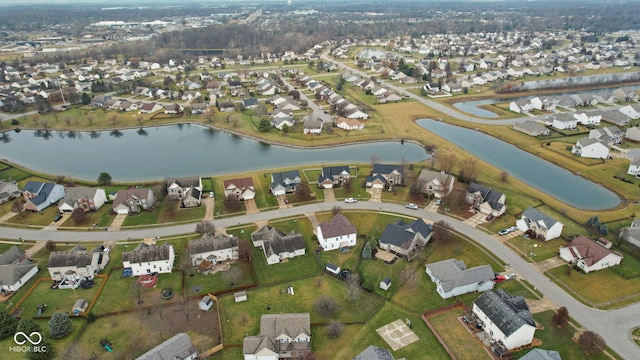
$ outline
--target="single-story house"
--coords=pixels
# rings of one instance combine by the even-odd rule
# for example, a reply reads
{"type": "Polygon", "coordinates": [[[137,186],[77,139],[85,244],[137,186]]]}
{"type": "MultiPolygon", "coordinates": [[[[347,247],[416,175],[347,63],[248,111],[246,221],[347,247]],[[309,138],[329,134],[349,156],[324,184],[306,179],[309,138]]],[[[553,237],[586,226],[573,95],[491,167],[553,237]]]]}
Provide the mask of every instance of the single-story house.
{"type": "Polygon", "coordinates": [[[188,249],[191,260],[192,266],[197,267],[205,260],[212,264],[232,260],[237,260],[239,257],[239,245],[238,238],[232,235],[228,235],[220,233],[213,235],[205,234],[199,239],[189,241],[188,245],[188,249]]]}
{"type": "Polygon", "coordinates": [[[621,112],[622,111],[616,110],[610,110],[602,112],[602,120],[619,126],[625,126],[629,124],[631,120],[631,118],[621,112]]]}
{"type": "Polygon", "coordinates": [[[325,252],[326,251],[356,246],[357,231],[354,225],[350,223],[348,219],[342,214],[338,213],[329,221],[324,221],[319,224],[316,230],[318,241],[325,252]]]}
{"type": "Polygon", "coordinates": [[[628,117],[634,120],[640,119],[640,104],[628,104],[630,105],[626,105],[619,108],[619,111],[628,117]]]}
{"type": "Polygon", "coordinates": [[[426,245],[431,238],[432,232],[432,226],[426,223],[420,218],[409,223],[399,220],[393,224],[388,224],[380,236],[379,241],[380,248],[394,252],[397,254],[410,258],[416,247],[426,245]]]}
{"type": "Polygon", "coordinates": [[[25,200],[24,209],[26,210],[38,212],[59,201],[65,196],[65,190],[64,186],[60,184],[29,181],[22,190],[23,196],[25,200]]]}
{"type": "Polygon", "coordinates": [[[304,119],[303,128],[303,132],[304,134],[308,134],[319,135],[322,131],[323,125],[323,121],[319,119],[315,119],[308,117],[304,119]]]}
{"type": "Polygon", "coordinates": [[[289,128],[290,128],[295,125],[295,120],[292,116],[288,116],[286,117],[274,117],[271,121],[271,125],[277,129],[280,130],[284,130],[285,126],[289,128]]]}
{"type": "Polygon", "coordinates": [[[170,178],[166,178],[165,180],[167,188],[167,193],[170,199],[180,201],[180,207],[187,208],[200,206],[201,202],[202,192],[203,187],[201,178],[196,176],[197,177],[170,178]]]}
{"type": "Polygon", "coordinates": [[[350,171],[349,166],[334,166],[330,167],[323,167],[321,173],[318,178],[317,184],[319,188],[332,188],[337,185],[339,186],[350,181],[350,171]]]}
{"type": "Polygon", "coordinates": [[[244,109],[253,109],[257,108],[259,104],[257,99],[255,98],[246,98],[242,100],[242,105],[244,109]]]}
{"type": "Polygon", "coordinates": [[[585,137],[577,140],[576,144],[572,148],[572,153],[581,157],[587,158],[606,159],[609,157],[609,147],[604,143],[592,138],[585,137]]]}
{"type": "Polygon", "coordinates": [[[5,252],[0,255],[0,292],[4,293],[17,291],[39,271],[37,265],[31,262],[28,258],[24,250],[21,249],[14,245],[5,252]]]}
{"type": "Polygon", "coordinates": [[[55,281],[61,281],[59,288],[77,288],[83,278],[93,279],[94,275],[102,271],[109,261],[109,256],[107,251],[103,247],[99,247],[89,252],[83,247],[77,246],[69,251],[55,251],[50,253],[47,267],[51,278],[55,281]]]}
{"type": "Polygon", "coordinates": [[[243,352],[244,360],[275,360],[288,358],[293,359],[304,358],[311,350],[311,338],[310,313],[292,313],[290,314],[266,314],[261,316],[260,323],[260,333],[256,336],[246,336],[243,341],[243,352]]]}
{"type": "Polygon", "coordinates": [[[356,119],[351,119],[343,117],[339,117],[336,122],[336,127],[349,131],[356,130],[360,130],[364,129],[365,125],[364,123],[356,119]]]}
{"type": "Polygon", "coordinates": [[[472,292],[481,292],[493,289],[495,282],[495,277],[490,265],[482,265],[468,269],[464,261],[451,258],[426,265],[426,272],[434,283],[436,283],[438,294],[444,299],[472,292]]]}
{"type": "Polygon", "coordinates": [[[619,265],[622,261],[623,257],[621,254],[611,250],[602,244],[608,245],[610,248],[611,244],[607,241],[594,241],[584,236],[580,235],[573,239],[570,243],[565,246],[560,247],[559,252],[559,256],[570,264],[574,265],[586,273],[603,269],[609,267],[619,265]]]}
{"type": "Polygon", "coordinates": [[[152,208],[155,202],[155,198],[152,189],[132,188],[132,189],[120,190],[116,193],[115,199],[113,200],[112,209],[117,214],[134,214],[139,213],[143,210],[146,210],[152,208]]]}
{"type": "Polygon", "coordinates": [[[484,331],[494,340],[500,343],[510,350],[530,344],[533,340],[536,328],[536,324],[532,316],[524,297],[520,296],[513,296],[503,289],[499,289],[495,291],[491,290],[485,292],[474,300],[472,311],[478,318],[482,322],[484,331]]]}
{"type": "Polygon", "coordinates": [[[170,359],[193,360],[198,359],[198,353],[195,347],[186,333],[178,333],[172,337],[135,359],[138,360],[161,360],[170,359]]]}
{"type": "Polygon", "coordinates": [[[640,127],[636,126],[634,127],[630,127],[626,129],[625,134],[625,138],[633,141],[640,142],[640,127]]]}
{"type": "Polygon", "coordinates": [[[432,196],[436,198],[445,198],[451,193],[454,187],[455,180],[454,176],[445,173],[426,169],[422,169],[418,177],[418,183],[421,191],[428,196],[432,196]]]}
{"type": "Polygon", "coordinates": [[[184,111],[184,107],[182,105],[175,103],[174,104],[168,105],[164,108],[164,113],[167,114],[176,114],[181,113],[184,111]]]}
{"type": "Polygon", "coordinates": [[[163,109],[163,105],[154,102],[150,102],[148,103],[144,103],[144,104],[140,106],[139,111],[141,113],[154,113],[163,109]]]}
{"type": "Polygon", "coordinates": [[[528,120],[523,122],[518,122],[513,125],[514,129],[522,132],[531,136],[549,136],[549,129],[537,122],[528,120]]]}
{"type": "Polygon", "coordinates": [[[475,209],[486,215],[491,215],[496,217],[502,215],[506,210],[506,198],[504,194],[483,185],[473,183],[467,188],[466,195],[466,203],[471,205],[475,209]]]}
{"type": "Polygon", "coordinates": [[[80,187],[70,187],[66,189],[66,194],[60,201],[58,205],[58,209],[60,213],[71,212],[77,208],[82,208],[85,212],[98,210],[107,200],[107,198],[105,190],[100,188],[80,187]]]}
{"type": "Polygon", "coordinates": [[[248,177],[246,178],[227,180],[223,181],[224,191],[225,197],[232,195],[236,196],[238,199],[243,201],[246,200],[254,199],[256,194],[252,177],[248,177]]]}
{"type": "Polygon", "coordinates": [[[295,191],[302,180],[300,174],[298,170],[291,170],[293,171],[288,171],[276,173],[271,173],[271,180],[270,191],[274,196],[287,194],[295,191]]]}
{"type": "Polygon", "coordinates": [[[137,276],[150,274],[171,273],[174,265],[175,255],[173,245],[167,244],[160,246],[153,244],[149,244],[142,242],[131,251],[122,253],[123,268],[130,268],[132,272],[132,276],[137,276]]]}
{"type": "Polygon", "coordinates": [[[287,234],[268,225],[265,225],[251,235],[254,247],[262,247],[264,253],[267,260],[268,265],[278,263],[285,259],[305,255],[306,249],[302,235],[293,231],[287,234]]]}
{"type": "Polygon", "coordinates": [[[516,226],[522,231],[529,234],[533,238],[539,238],[548,241],[560,237],[564,225],[560,222],[546,214],[532,207],[530,207],[522,213],[521,218],[516,221],[516,226]]]}
{"type": "Polygon", "coordinates": [[[0,204],[5,203],[18,197],[21,193],[15,180],[10,181],[0,181],[0,204]]]}

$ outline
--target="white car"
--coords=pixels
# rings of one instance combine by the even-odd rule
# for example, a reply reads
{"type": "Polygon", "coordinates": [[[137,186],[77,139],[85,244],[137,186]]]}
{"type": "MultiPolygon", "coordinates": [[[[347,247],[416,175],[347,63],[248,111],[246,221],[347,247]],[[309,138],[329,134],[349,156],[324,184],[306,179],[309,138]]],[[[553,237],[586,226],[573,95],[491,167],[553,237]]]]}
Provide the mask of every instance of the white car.
{"type": "Polygon", "coordinates": [[[515,232],[514,231],[518,230],[517,226],[512,226],[507,229],[511,232],[515,232]]]}
{"type": "Polygon", "coordinates": [[[209,198],[214,198],[214,192],[209,192],[209,198]]]}
{"type": "Polygon", "coordinates": [[[410,203],[406,204],[405,207],[409,209],[418,210],[419,207],[416,204],[410,203]]]}
{"type": "Polygon", "coordinates": [[[352,198],[347,198],[343,201],[346,203],[356,203],[357,201],[356,199],[352,198]]]}

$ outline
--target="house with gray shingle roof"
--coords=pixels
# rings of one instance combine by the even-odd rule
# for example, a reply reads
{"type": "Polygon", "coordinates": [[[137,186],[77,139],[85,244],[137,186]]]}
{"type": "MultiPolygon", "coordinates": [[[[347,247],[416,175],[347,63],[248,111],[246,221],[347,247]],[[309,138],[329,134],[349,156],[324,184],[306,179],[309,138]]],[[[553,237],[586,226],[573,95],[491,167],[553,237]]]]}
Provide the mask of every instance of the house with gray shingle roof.
{"type": "Polygon", "coordinates": [[[548,241],[560,237],[564,225],[560,222],[546,214],[532,207],[528,207],[522,214],[520,219],[516,221],[516,226],[525,233],[536,234],[531,238],[539,238],[548,241]]]}
{"type": "Polygon", "coordinates": [[[609,146],[620,143],[624,137],[624,133],[618,127],[614,126],[609,126],[590,130],[588,137],[599,141],[609,146]]]}
{"type": "Polygon", "coordinates": [[[532,316],[524,297],[520,296],[513,296],[503,289],[499,289],[495,291],[491,290],[485,292],[474,300],[472,311],[478,318],[482,322],[484,331],[494,340],[501,343],[509,350],[532,343],[536,328],[536,324],[532,316]]]}
{"type": "Polygon", "coordinates": [[[264,253],[267,260],[267,265],[278,263],[282,260],[298,256],[305,255],[306,251],[304,241],[301,234],[296,233],[293,231],[287,234],[279,230],[268,225],[265,225],[251,235],[254,247],[262,247],[264,253]]]}
{"type": "Polygon", "coordinates": [[[10,181],[0,181],[0,205],[20,196],[20,191],[17,182],[14,180],[10,181]]]}
{"type": "Polygon", "coordinates": [[[202,185],[202,181],[200,177],[193,177],[171,178],[166,178],[167,191],[169,198],[180,201],[180,207],[187,208],[200,206],[203,186],[202,185]]]}
{"type": "Polygon", "coordinates": [[[342,184],[350,181],[350,171],[349,166],[332,166],[330,167],[323,167],[317,183],[319,188],[332,188],[336,185],[342,185],[342,184]]]}
{"type": "Polygon", "coordinates": [[[437,198],[445,198],[451,193],[454,187],[455,179],[452,175],[442,172],[434,171],[426,169],[422,169],[418,177],[419,188],[425,195],[437,198]]]}
{"type": "Polygon", "coordinates": [[[188,246],[189,254],[191,258],[191,262],[194,267],[199,265],[205,260],[212,264],[230,260],[237,260],[239,256],[239,247],[238,238],[232,235],[228,235],[219,233],[215,235],[205,234],[199,239],[189,241],[188,246]]]}
{"type": "Polygon", "coordinates": [[[55,281],[61,281],[59,288],[63,289],[68,288],[72,289],[76,288],[80,285],[80,281],[85,278],[93,279],[94,275],[102,271],[109,261],[109,255],[101,246],[90,252],[80,246],[76,246],[71,251],[59,251],[51,252],[47,267],[51,277],[55,281]]]}
{"type": "Polygon", "coordinates": [[[617,108],[612,110],[605,111],[601,113],[602,117],[602,120],[620,126],[625,126],[629,124],[631,120],[631,118],[621,112],[617,108]]]}
{"type": "Polygon", "coordinates": [[[382,164],[374,164],[373,167],[372,174],[366,177],[366,187],[373,187],[375,181],[383,178],[385,183],[384,187],[391,191],[395,185],[400,185],[404,184],[403,170],[402,166],[398,165],[382,164]]]}
{"type": "Polygon", "coordinates": [[[481,292],[493,289],[495,282],[495,275],[490,265],[482,265],[468,269],[464,261],[451,258],[426,265],[426,272],[437,286],[437,293],[444,299],[472,292],[481,292]]]}
{"type": "Polygon", "coordinates": [[[293,171],[288,171],[276,173],[271,173],[271,182],[270,189],[272,194],[276,196],[279,195],[284,195],[288,193],[294,192],[302,180],[300,174],[298,170],[291,170],[293,171]]]}
{"type": "Polygon", "coordinates": [[[85,187],[68,187],[65,196],[60,201],[58,205],[59,213],[70,212],[77,208],[82,208],[85,212],[98,210],[107,200],[105,189],[85,187]]]}
{"type": "Polygon", "coordinates": [[[502,215],[506,210],[506,198],[504,194],[483,185],[475,183],[471,183],[467,189],[466,196],[466,202],[483,214],[488,215],[492,215],[496,217],[502,215]]]}
{"type": "Polygon", "coordinates": [[[397,222],[387,225],[379,239],[379,244],[382,249],[389,250],[405,257],[410,258],[416,247],[426,245],[431,238],[433,228],[430,224],[426,224],[422,219],[418,219],[409,223],[399,220],[397,222]]]}
{"type": "Polygon", "coordinates": [[[48,183],[29,181],[22,190],[25,201],[24,208],[26,210],[38,212],[57,202],[65,196],[65,190],[63,185],[52,183],[48,183]]]}
{"type": "Polygon", "coordinates": [[[246,336],[243,341],[243,354],[245,360],[256,360],[301,359],[311,352],[311,338],[310,313],[293,313],[291,314],[266,314],[261,316],[260,323],[260,333],[256,336],[246,336]]]}
{"type": "Polygon", "coordinates": [[[0,292],[15,292],[38,272],[38,267],[27,258],[25,251],[13,245],[10,249],[0,255],[0,292]]]}
{"type": "Polygon", "coordinates": [[[530,351],[518,360],[562,360],[561,356],[560,356],[559,352],[553,350],[549,350],[537,348],[530,351]]]}
{"type": "Polygon", "coordinates": [[[354,225],[350,223],[348,219],[342,214],[338,213],[329,221],[324,221],[319,224],[316,231],[318,240],[324,251],[333,250],[341,248],[347,248],[356,246],[357,231],[354,225]]]}
{"type": "Polygon", "coordinates": [[[132,214],[139,213],[143,210],[146,210],[152,208],[155,202],[155,198],[152,189],[136,188],[121,190],[117,192],[112,204],[113,211],[118,214],[132,214]]]}
{"type": "Polygon", "coordinates": [[[599,140],[587,137],[584,137],[577,140],[571,151],[572,153],[581,157],[588,158],[605,159],[609,157],[609,148],[604,142],[600,142],[599,140]]]}
{"type": "Polygon", "coordinates": [[[549,136],[549,129],[537,122],[528,120],[523,122],[516,122],[513,126],[514,129],[529,135],[532,136],[549,136]]]}
{"type": "Polygon", "coordinates": [[[363,351],[355,357],[354,356],[353,360],[395,360],[393,356],[390,351],[390,350],[382,348],[372,345],[370,345],[363,351]]]}
{"type": "Polygon", "coordinates": [[[198,359],[198,353],[195,347],[186,333],[179,333],[140,356],[135,359],[138,360],[174,360],[178,359],[183,360],[193,360],[198,359]]]}
{"type": "Polygon", "coordinates": [[[137,276],[158,273],[171,273],[174,265],[175,256],[174,247],[170,244],[163,244],[161,247],[154,244],[141,243],[132,251],[122,253],[123,268],[130,268],[133,276],[137,276]]]}

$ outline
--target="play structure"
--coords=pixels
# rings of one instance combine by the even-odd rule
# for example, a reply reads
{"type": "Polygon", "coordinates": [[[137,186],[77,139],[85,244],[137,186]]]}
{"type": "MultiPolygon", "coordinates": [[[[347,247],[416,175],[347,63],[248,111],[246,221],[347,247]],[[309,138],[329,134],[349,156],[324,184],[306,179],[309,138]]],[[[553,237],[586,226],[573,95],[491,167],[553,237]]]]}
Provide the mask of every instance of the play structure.
{"type": "Polygon", "coordinates": [[[143,275],[139,276],[136,282],[140,287],[147,288],[152,288],[156,286],[157,284],[157,276],[153,275],[143,275]]]}
{"type": "Polygon", "coordinates": [[[37,307],[37,316],[41,316],[46,309],[47,305],[45,304],[39,304],[37,307]]]}
{"type": "Polygon", "coordinates": [[[99,341],[100,344],[106,351],[111,352],[113,351],[112,344],[109,340],[105,338],[101,338],[99,341]]]}

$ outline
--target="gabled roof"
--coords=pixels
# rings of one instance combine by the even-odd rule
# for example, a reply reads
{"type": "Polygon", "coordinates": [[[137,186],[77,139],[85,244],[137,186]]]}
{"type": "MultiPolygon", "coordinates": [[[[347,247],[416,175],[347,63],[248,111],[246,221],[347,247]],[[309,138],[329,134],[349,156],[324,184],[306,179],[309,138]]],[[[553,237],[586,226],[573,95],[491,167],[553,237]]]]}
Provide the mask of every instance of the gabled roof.
{"type": "Polygon", "coordinates": [[[91,265],[93,260],[94,253],[81,252],[75,251],[65,252],[67,251],[57,251],[50,254],[48,263],[48,267],[63,267],[72,266],[81,267],[91,265]]]}
{"type": "Polygon", "coordinates": [[[444,292],[448,292],[455,288],[475,283],[491,281],[494,279],[494,273],[489,264],[467,269],[466,264],[462,261],[453,258],[425,265],[434,277],[438,279],[444,292]]]}
{"type": "Polygon", "coordinates": [[[301,234],[296,233],[293,231],[287,234],[279,230],[268,225],[264,225],[264,226],[252,234],[252,241],[262,241],[263,243],[265,253],[267,257],[273,254],[277,255],[282,253],[289,252],[305,248],[304,241],[301,234]]]}
{"type": "MultiPolygon", "coordinates": [[[[267,349],[275,353],[279,350],[277,338],[282,335],[295,339],[302,334],[311,337],[310,317],[310,313],[294,313],[290,314],[272,314],[262,315],[260,323],[260,334],[257,336],[248,336],[244,338],[243,345],[243,354],[255,354],[264,349],[267,349]]],[[[308,347],[310,343],[300,344],[308,347]]]]}
{"type": "Polygon", "coordinates": [[[447,185],[452,184],[454,179],[452,175],[441,172],[424,169],[422,169],[418,177],[418,179],[426,183],[434,181],[432,182],[445,186],[449,186],[447,185]]]}
{"type": "Polygon", "coordinates": [[[356,228],[344,215],[338,213],[328,222],[324,221],[319,224],[322,234],[326,238],[332,238],[332,237],[348,235],[357,233],[356,228]]]}
{"type": "Polygon", "coordinates": [[[131,263],[138,263],[154,261],[165,260],[170,260],[170,253],[172,245],[168,244],[164,244],[161,246],[152,245],[148,245],[144,243],[140,243],[133,251],[127,252],[122,252],[122,261],[128,261],[131,263]]]}
{"type": "Polygon", "coordinates": [[[373,167],[373,174],[384,174],[384,175],[392,173],[394,171],[402,172],[402,166],[398,165],[388,164],[374,164],[373,167]]]}
{"type": "Polygon", "coordinates": [[[16,264],[19,263],[19,259],[25,254],[25,251],[21,249],[14,245],[8,250],[0,255],[0,265],[16,264]]]}
{"type": "Polygon", "coordinates": [[[535,348],[519,359],[522,360],[562,360],[560,354],[556,351],[552,350],[548,350],[537,348],[535,348]]]}
{"type": "Polygon", "coordinates": [[[223,181],[223,185],[225,189],[229,189],[230,186],[238,188],[253,188],[254,186],[253,180],[250,176],[246,178],[227,180],[223,181]]]}
{"type": "Polygon", "coordinates": [[[58,184],[52,183],[46,183],[29,181],[25,186],[23,190],[24,192],[28,192],[37,195],[30,199],[30,202],[36,205],[38,205],[46,201],[51,193],[58,184]]]}
{"type": "Polygon", "coordinates": [[[503,332],[507,338],[514,333],[524,325],[536,326],[524,297],[520,296],[513,296],[503,289],[499,289],[495,291],[491,290],[485,292],[474,300],[474,304],[503,332]]]}
{"type": "Polygon", "coordinates": [[[300,178],[300,174],[298,170],[290,170],[292,171],[288,171],[276,173],[272,173],[272,177],[273,181],[272,180],[271,188],[275,188],[275,185],[280,185],[285,186],[285,179],[293,180],[297,177],[298,178],[300,178]]]}
{"type": "Polygon", "coordinates": [[[213,236],[206,234],[199,239],[189,241],[188,245],[189,253],[191,255],[213,251],[224,249],[230,249],[238,246],[238,238],[234,236],[219,233],[213,236]]]}
{"type": "Polygon", "coordinates": [[[324,180],[329,179],[333,181],[333,176],[339,176],[344,173],[349,174],[350,174],[349,167],[350,166],[334,166],[332,167],[324,167],[322,168],[322,172],[318,179],[318,183],[322,183],[324,180]]]}
{"type": "Polygon", "coordinates": [[[530,222],[536,222],[539,226],[544,228],[549,229],[555,225],[558,221],[551,217],[547,215],[532,207],[530,207],[523,212],[522,217],[529,228],[530,222]]]}
{"type": "Polygon", "coordinates": [[[200,187],[201,185],[201,178],[196,176],[192,177],[170,178],[165,178],[166,183],[167,187],[169,187],[174,184],[175,184],[183,188],[190,187],[200,187]]]}
{"type": "Polygon", "coordinates": [[[387,225],[380,237],[380,242],[394,245],[405,249],[409,249],[415,237],[418,232],[425,240],[432,231],[432,226],[425,223],[422,219],[418,219],[407,224],[400,220],[395,223],[387,225]]]}
{"type": "Polygon", "coordinates": [[[0,265],[0,285],[13,285],[17,283],[21,278],[35,267],[38,266],[37,265],[26,260],[18,264],[0,265]]]}
{"type": "Polygon", "coordinates": [[[92,199],[95,197],[96,193],[99,189],[95,188],[85,187],[67,187],[65,195],[62,199],[59,204],[66,204],[70,206],[74,206],[75,201],[84,198],[88,199],[92,199]]]}
{"type": "Polygon", "coordinates": [[[353,360],[394,360],[393,356],[389,350],[372,345],[370,345],[363,351],[355,357],[354,356],[353,360]]]}
{"type": "Polygon", "coordinates": [[[178,333],[169,339],[158,345],[144,354],[135,359],[137,360],[175,360],[188,358],[197,352],[189,337],[186,333],[178,333]]]}
{"type": "Polygon", "coordinates": [[[597,243],[586,237],[581,235],[574,238],[570,243],[563,247],[569,249],[574,258],[578,260],[582,260],[587,266],[591,266],[601,260],[608,255],[614,252],[597,243]]]}

